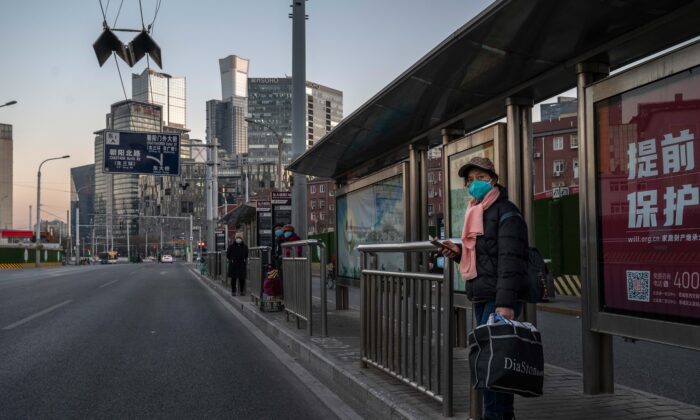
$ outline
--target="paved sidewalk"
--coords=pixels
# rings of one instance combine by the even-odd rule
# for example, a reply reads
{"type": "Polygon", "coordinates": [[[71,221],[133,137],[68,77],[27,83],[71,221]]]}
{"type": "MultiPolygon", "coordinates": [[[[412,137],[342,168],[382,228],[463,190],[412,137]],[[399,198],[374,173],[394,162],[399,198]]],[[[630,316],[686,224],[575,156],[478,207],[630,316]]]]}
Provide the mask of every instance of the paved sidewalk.
{"type": "MultiPolygon", "coordinates": [[[[437,402],[377,369],[360,367],[359,311],[335,311],[329,303],[328,324],[329,338],[320,338],[320,309],[315,308],[314,333],[319,336],[307,337],[304,322],[301,329],[297,329],[293,319],[287,320],[284,312],[261,312],[251,302],[250,297],[230,297],[230,289],[218,282],[208,281],[211,286],[230,299],[241,312],[307,366],[320,380],[329,382],[357,401],[362,401],[380,418],[441,419],[441,405],[437,402]]],[[[616,394],[591,396],[582,394],[582,377],[578,373],[550,365],[545,365],[544,396],[530,399],[517,397],[515,405],[518,419],[565,419],[569,420],[590,419],[700,419],[700,407],[690,405],[640,391],[616,384],[616,394]]],[[[457,348],[454,353],[454,404],[455,418],[468,419],[469,395],[467,349],[457,348]]],[[[560,300],[557,305],[547,304],[551,307],[574,311],[577,302],[560,300]]]]}

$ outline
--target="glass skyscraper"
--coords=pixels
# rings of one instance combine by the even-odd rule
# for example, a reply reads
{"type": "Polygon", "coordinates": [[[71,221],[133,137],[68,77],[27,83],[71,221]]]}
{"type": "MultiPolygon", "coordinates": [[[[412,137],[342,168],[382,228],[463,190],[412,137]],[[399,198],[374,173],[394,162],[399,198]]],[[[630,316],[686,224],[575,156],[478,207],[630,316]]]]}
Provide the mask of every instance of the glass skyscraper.
{"type": "Polygon", "coordinates": [[[182,128],[186,127],[186,81],[184,77],[174,77],[167,74],[146,69],[140,74],[132,74],[132,100],[161,105],[163,116],[163,125],[171,127],[182,128]]]}
{"type": "MultiPolygon", "coordinates": [[[[264,126],[269,126],[283,138],[282,151],[282,165],[285,166],[291,163],[292,155],[292,77],[281,77],[279,78],[248,78],[248,109],[252,119],[260,124],[248,124],[248,165],[255,165],[276,163],[278,158],[278,140],[276,135],[264,126]]],[[[306,132],[306,140],[307,148],[311,146],[337,125],[343,117],[342,104],[342,92],[307,80],[306,85],[307,105],[306,132]]],[[[260,185],[260,180],[254,179],[253,185],[260,185]]],[[[252,171],[254,177],[258,176],[259,171],[252,171]]],[[[272,179],[276,178],[273,173],[272,179]]]]}
{"type": "MultiPolygon", "coordinates": [[[[98,232],[103,232],[105,236],[97,235],[104,240],[100,243],[107,248],[108,243],[103,242],[111,237],[115,238],[115,247],[124,245],[127,219],[131,220],[129,227],[134,233],[138,232],[139,194],[139,175],[130,175],[118,174],[108,175],[103,173],[104,166],[103,153],[103,131],[98,131],[95,140],[95,193],[94,202],[95,220],[98,232]],[[108,182],[111,175],[112,183],[108,182]],[[112,202],[110,207],[110,194],[112,202]]],[[[162,131],[162,106],[155,104],[151,104],[129,100],[116,103],[111,106],[111,112],[107,116],[106,128],[121,131],[156,132],[162,131]]]]}
{"type": "Polygon", "coordinates": [[[213,100],[207,101],[206,108],[207,117],[206,132],[206,139],[208,143],[213,143],[214,139],[218,138],[220,145],[231,156],[239,156],[248,152],[247,125],[245,119],[248,114],[248,88],[247,83],[249,60],[232,55],[219,60],[222,90],[222,100],[213,100]]]}

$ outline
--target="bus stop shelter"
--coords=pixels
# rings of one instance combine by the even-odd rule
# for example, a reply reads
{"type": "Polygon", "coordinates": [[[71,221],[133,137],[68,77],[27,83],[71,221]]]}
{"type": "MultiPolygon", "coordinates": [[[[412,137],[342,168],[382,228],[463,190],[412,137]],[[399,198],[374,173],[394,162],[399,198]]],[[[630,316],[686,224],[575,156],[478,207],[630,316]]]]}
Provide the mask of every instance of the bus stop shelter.
{"type": "MultiPolygon", "coordinates": [[[[381,190],[401,213],[394,218],[397,228],[390,233],[410,242],[427,239],[427,154],[429,148],[442,147],[446,214],[456,207],[448,192],[456,188],[453,169],[474,153],[492,157],[511,198],[521,209],[528,225],[532,227],[532,142],[531,113],[532,105],[576,86],[578,93],[578,130],[580,173],[581,277],[586,279],[582,296],[584,393],[613,392],[612,335],[622,335],[700,350],[700,292],[696,288],[700,248],[690,232],[680,231],[699,227],[696,205],[700,176],[694,168],[692,141],[697,132],[697,100],[700,89],[694,82],[700,63],[700,50],[695,43],[625,71],[624,67],[699,36],[700,3],[692,1],[631,1],[590,2],[574,0],[530,1],[498,0],[446,39],[350,115],[288,168],[297,173],[334,179],[341,186],[338,192],[338,216],[343,198],[349,202],[370,187],[381,190]],[[644,267],[644,257],[659,262],[675,254],[672,247],[659,247],[670,237],[690,235],[681,261],[684,270],[674,274],[668,267],[644,267]],[[650,160],[652,147],[646,128],[654,127],[658,150],[673,143],[686,149],[678,161],[659,159],[657,167],[635,165],[650,160]],[[614,194],[603,189],[613,180],[626,184],[622,200],[629,204],[621,216],[610,215],[603,207],[614,194]],[[686,211],[678,210],[678,200],[662,212],[650,212],[652,195],[661,204],[663,193],[681,188],[686,211]],[[637,240],[642,257],[616,255],[615,243],[637,240]],[[667,282],[664,292],[676,295],[657,302],[653,292],[667,282]],[[669,99],[663,93],[666,82],[681,90],[669,99]],[[663,225],[681,229],[656,235],[649,232],[663,225]],[[626,232],[617,232],[609,226],[630,223],[626,232]],[[652,118],[662,112],[675,112],[674,118],[652,118]],[[635,96],[652,101],[642,110],[635,96]],[[684,174],[675,180],[661,177],[668,168],[669,175],[684,174]],[[633,135],[622,138],[619,133],[623,128],[633,135]],[[641,111],[632,118],[624,109],[641,111]],[[507,123],[487,126],[505,117],[507,123]],[[676,214],[670,226],[668,213],[676,214]]],[[[338,220],[339,241],[346,222],[338,220]]],[[[453,230],[446,215],[446,233],[453,230]]],[[[455,295],[455,305],[463,297],[455,295]]]]}

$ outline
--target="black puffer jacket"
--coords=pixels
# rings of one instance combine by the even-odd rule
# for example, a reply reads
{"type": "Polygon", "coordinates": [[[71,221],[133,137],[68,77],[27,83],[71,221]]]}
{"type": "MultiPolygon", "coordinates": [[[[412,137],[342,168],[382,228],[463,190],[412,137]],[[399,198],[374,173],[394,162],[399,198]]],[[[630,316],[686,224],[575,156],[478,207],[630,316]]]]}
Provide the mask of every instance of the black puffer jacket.
{"type": "Polygon", "coordinates": [[[501,193],[499,197],[484,213],[484,234],[477,237],[475,248],[477,275],[475,279],[466,282],[466,290],[468,298],[473,301],[490,301],[495,300],[496,307],[505,307],[514,308],[517,300],[526,298],[529,286],[527,270],[528,264],[528,240],[527,227],[517,207],[508,200],[505,188],[499,186],[501,193]],[[501,219],[504,215],[511,213],[508,217],[501,219]]]}

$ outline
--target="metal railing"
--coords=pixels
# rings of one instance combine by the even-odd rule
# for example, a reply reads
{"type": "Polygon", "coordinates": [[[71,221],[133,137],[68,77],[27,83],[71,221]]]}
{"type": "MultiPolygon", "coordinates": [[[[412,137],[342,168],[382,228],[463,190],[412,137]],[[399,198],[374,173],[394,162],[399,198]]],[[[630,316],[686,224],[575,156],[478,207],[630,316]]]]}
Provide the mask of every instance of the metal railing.
{"type": "Polygon", "coordinates": [[[404,253],[408,262],[419,260],[423,253],[435,251],[435,246],[427,242],[362,245],[358,246],[361,262],[361,360],[364,368],[368,365],[378,368],[442,403],[444,416],[452,416],[453,380],[453,338],[452,333],[453,285],[451,278],[452,268],[447,263],[443,274],[429,274],[421,272],[401,272],[378,270],[377,253],[404,253]]]}
{"type": "Polygon", "coordinates": [[[216,252],[206,252],[206,260],[208,268],[209,277],[213,279],[217,278],[219,274],[218,253],[216,252]]]}
{"type": "Polygon", "coordinates": [[[263,283],[267,272],[266,268],[270,263],[271,247],[267,246],[249,248],[249,253],[247,269],[247,278],[249,279],[251,299],[257,304],[261,303],[263,290],[263,283]]]}
{"type": "Polygon", "coordinates": [[[320,252],[320,283],[321,305],[321,322],[322,336],[327,337],[327,313],[326,290],[325,284],[326,280],[326,272],[325,268],[327,259],[325,245],[321,240],[302,240],[282,244],[282,273],[284,300],[284,307],[286,312],[295,316],[298,329],[300,320],[306,320],[308,335],[312,335],[313,328],[312,313],[312,251],[314,247],[318,247],[320,252]]]}
{"type": "Polygon", "coordinates": [[[209,277],[213,280],[218,280],[226,283],[227,279],[228,267],[225,251],[221,251],[217,252],[206,252],[206,261],[208,273],[209,277]]]}

